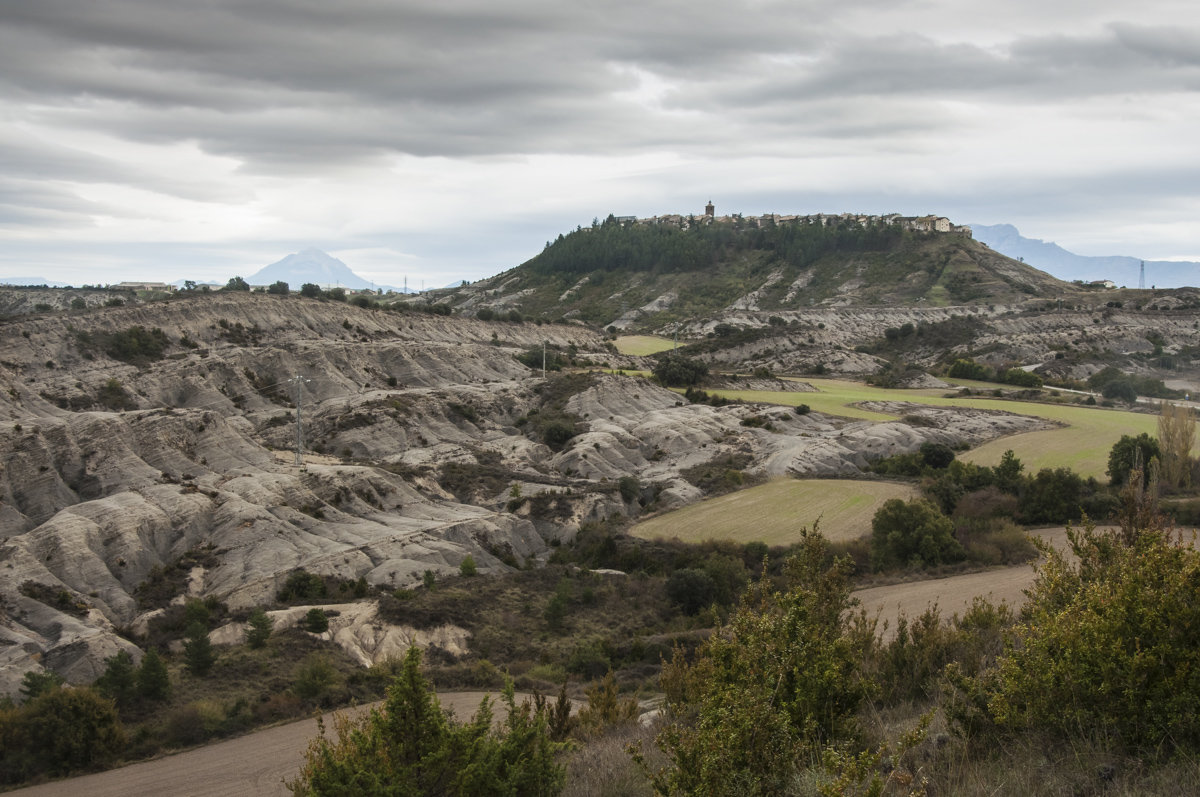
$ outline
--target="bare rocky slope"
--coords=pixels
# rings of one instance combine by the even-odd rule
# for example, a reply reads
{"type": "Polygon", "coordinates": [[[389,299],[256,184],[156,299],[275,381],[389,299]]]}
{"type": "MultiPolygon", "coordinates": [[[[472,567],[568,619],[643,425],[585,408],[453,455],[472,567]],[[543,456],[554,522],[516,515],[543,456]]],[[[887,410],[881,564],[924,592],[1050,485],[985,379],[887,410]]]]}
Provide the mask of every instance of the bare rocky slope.
{"type": "MultiPolygon", "coordinates": [[[[926,441],[971,444],[1040,426],[1041,421],[997,412],[953,411],[916,405],[889,408],[906,422],[855,422],[779,407],[694,405],[642,378],[592,374],[544,378],[514,357],[546,343],[585,362],[631,367],[645,364],[616,355],[602,335],[581,325],[494,322],[422,312],[373,309],[301,297],[219,293],[161,302],[17,315],[0,323],[0,692],[12,692],[26,670],[48,667],[79,683],[94,679],[104,658],[123,648],[139,654],[127,639],[160,611],[138,588],[189,551],[206,551],[180,591],[219,599],[235,609],[268,603],[293,569],[394,587],[417,584],[425,570],[454,573],[469,555],[484,573],[546,558],[554,541],[571,537],[582,522],[639,513],[642,502],[664,508],[702,498],[688,470],[733,456],[748,471],[763,474],[855,474],[873,458],[915,449],[926,441]],[[303,416],[307,449],[304,466],[294,465],[295,413],[288,378],[305,377],[303,416]],[[133,357],[119,346],[140,326],[154,351],[133,357]],[[625,476],[637,477],[642,501],[624,501],[616,485],[625,476]],[[553,440],[545,431],[555,422],[573,425],[574,437],[553,440]],[[753,414],[762,425],[742,425],[753,414]]],[[[877,361],[853,348],[903,319],[932,318],[910,310],[824,310],[798,321],[796,352],[818,344],[845,357],[850,373],[877,361]]],[[[368,610],[355,610],[329,632],[362,661],[372,661],[408,643],[415,631],[390,627],[368,610]]],[[[1035,321],[976,308],[995,332],[1037,353],[1054,348],[1038,337],[1059,324],[1065,339],[1098,334],[1101,323],[1069,325],[1058,315],[1035,321]]],[[[709,356],[734,368],[765,361],[786,370],[789,356],[777,340],[771,358],[755,349],[709,356]]],[[[1137,343],[1137,321],[1113,312],[1103,323],[1137,343]]],[[[1194,345],[1195,330],[1176,318],[1168,346],[1194,345]]],[[[464,644],[460,631],[447,627],[434,633],[448,651],[464,644]]]]}

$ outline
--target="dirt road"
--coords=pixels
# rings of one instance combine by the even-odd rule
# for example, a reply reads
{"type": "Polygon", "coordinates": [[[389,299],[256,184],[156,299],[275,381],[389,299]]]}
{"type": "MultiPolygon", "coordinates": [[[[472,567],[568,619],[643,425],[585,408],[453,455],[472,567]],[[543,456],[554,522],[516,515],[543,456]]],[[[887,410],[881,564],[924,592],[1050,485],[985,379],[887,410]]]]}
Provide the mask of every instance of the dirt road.
{"type": "MultiPolygon", "coordinates": [[[[880,620],[888,622],[888,629],[882,635],[889,639],[894,632],[897,617],[902,613],[911,619],[923,613],[929,606],[936,604],[944,618],[956,613],[961,615],[970,605],[976,596],[983,596],[995,603],[1003,601],[1016,608],[1025,602],[1024,590],[1032,585],[1035,574],[1033,567],[1027,564],[944,578],[900,583],[856,591],[853,595],[870,614],[879,611],[880,620]]],[[[1030,532],[1064,551],[1068,545],[1064,528],[1052,528],[1030,532]]]]}
{"type": "MultiPolygon", "coordinates": [[[[118,769],[22,789],[9,793],[23,797],[133,797],[137,795],[154,795],[164,797],[225,797],[229,795],[289,795],[283,781],[295,777],[308,743],[317,733],[316,719],[309,719],[271,728],[241,737],[146,762],[137,763],[118,769]]],[[[440,703],[461,719],[469,718],[477,708],[485,692],[439,693],[440,703]]],[[[496,715],[500,715],[500,706],[495,705],[496,715]]],[[[327,728],[332,724],[326,715],[327,728]]]]}

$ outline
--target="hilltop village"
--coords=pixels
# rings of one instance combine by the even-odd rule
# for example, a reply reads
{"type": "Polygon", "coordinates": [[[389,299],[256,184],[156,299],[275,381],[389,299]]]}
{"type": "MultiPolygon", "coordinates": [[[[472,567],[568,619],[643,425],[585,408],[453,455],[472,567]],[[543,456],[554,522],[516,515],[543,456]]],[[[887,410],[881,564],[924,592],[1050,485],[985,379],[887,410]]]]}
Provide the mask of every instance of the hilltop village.
{"type": "Polygon", "coordinates": [[[897,213],[879,215],[850,213],[828,214],[823,213],[803,215],[774,213],[748,217],[739,214],[716,216],[714,204],[710,200],[706,205],[702,216],[673,214],[643,218],[632,216],[613,216],[614,220],[622,224],[671,224],[686,229],[695,224],[725,223],[762,228],[785,223],[797,223],[827,226],[846,224],[868,227],[880,225],[899,226],[904,229],[921,232],[961,233],[971,236],[970,226],[953,224],[948,218],[934,215],[918,216],[903,216],[897,213]]]}

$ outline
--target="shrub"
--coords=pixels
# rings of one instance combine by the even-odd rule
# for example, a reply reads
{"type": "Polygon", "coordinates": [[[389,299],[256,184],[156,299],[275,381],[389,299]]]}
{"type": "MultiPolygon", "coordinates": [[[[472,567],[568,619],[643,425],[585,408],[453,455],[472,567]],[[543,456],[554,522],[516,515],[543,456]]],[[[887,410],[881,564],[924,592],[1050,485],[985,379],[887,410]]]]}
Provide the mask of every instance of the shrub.
{"type": "Polygon", "coordinates": [[[329,626],[328,616],[322,609],[314,607],[306,613],[303,623],[303,627],[308,631],[314,633],[323,633],[328,630],[329,626]]]}
{"type": "Polygon", "coordinates": [[[693,568],[683,568],[673,572],[667,581],[666,592],[669,599],[677,605],[685,614],[693,615],[712,604],[716,593],[716,586],[710,574],[703,569],[693,568]]]}
{"type": "Polygon", "coordinates": [[[318,653],[311,653],[297,667],[295,679],[292,689],[296,696],[303,700],[314,701],[319,699],[335,685],[340,680],[340,672],[330,663],[326,657],[318,653]]]}
{"type": "Polygon", "coordinates": [[[245,279],[239,276],[234,276],[229,279],[223,289],[226,291],[241,291],[246,292],[250,291],[250,286],[245,280],[245,279]]]}
{"type": "Polygon", "coordinates": [[[1085,737],[1102,728],[1127,748],[1146,750],[1166,746],[1192,749],[1200,739],[1200,606],[1195,599],[1195,584],[1200,582],[1200,553],[1152,523],[1149,527],[1123,531],[1069,530],[1070,548],[1078,564],[1048,545],[1042,549],[1047,558],[1030,593],[1025,622],[1017,627],[1017,642],[1000,661],[987,706],[1001,726],[1050,730],[1074,738],[1085,737]]]}
{"type": "MultiPolygon", "coordinates": [[[[678,647],[671,662],[664,666],[662,680],[671,719],[655,740],[670,762],[661,770],[649,773],[659,794],[768,795],[785,794],[796,772],[829,740],[854,730],[854,714],[871,689],[858,666],[873,638],[872,629],[850,623],[849,562],[843,559],[828,565],[828,543],[818,534],[803,528],[795,555],[784,563],[785,592],[774,592],[767,578],[751,586],[729,623],[702,643],[691,662],[678,647]]],[[[639,751],[635,758],[648,771],[646,759],[639,751]]]]}
{"type": "Polygon", "coordinates": [[[962,559],[964,554],[961,545],[953,538],[953,523],[928,500],[916,499],[906,502],[899,499],[890,499],[884,503],[876,513],[872,521],[871,564],[877,570],[906,566],[937,565],[962,559]]]}
{"type": "Polygon", "coordinates": [[[465,577],[471,577],[477,575],[477,566],[473,556],[469,555],[464,558],[460,564],[460,574],[465,577]]]}
{"type": "Polygon", "coordinates": [[[495,319],[496,315],[493,309],[485,307],[476,310],[476,318],[483,321],[491,321],[495,319]]]}
{"type": "Polygon", "coordinates": [[[273,283],[267,289],[267,293],[275,295],[288,295],[290,291],[290,285],[286,282],[281,280],[273,283]]]}
{"type": "Polygon", "coordinates": [[[443,713],[427,681],[420,675],[420,652],[414,647],[407,653],[402,670],[389,689],[384,706],[355,720],[343,716],[335,720],[333,740],[322,734],[310,744],[297,780],[287,785],[297,794],[442,794],[446,795],[517,794],[541,797],[559,793],[565,778],[564,767],[553,759],[560,746],[550,740],[545,710],[516,704],[511,682],[506,686],[501,699],[507,709],[507,717],[495,731],[490,700],[485,698],[472,720],[462,725],[443,713]]]}
{"type": "Polygon", "coordinates": [[[300,293],[303,297],[310,298],[317,298],[321,296],[322,292],[319,285],[312,283],[303,283],[300,289],[300,293]]]}
{"type": "MultiPolygon", "coordinates": [[[[25,759],[31,766],[27,775],[43,772],[53,775],[63,775],[108,764],[124,749],[126,737],[113,703],[88,688],[60,688],[49,690],[28,703],[20,709],[19,721],[23,731],[20,735],[25,759]]],[[[0,761],[18,751],[0,750],[0,761]]]]}
{"type": "Polygon", "coordinates": [[[323,579],[319,576],[308,572],[303,569],[297,569],[289,574],[283,586],[277,594],[277,599],[282,602],[299,602],[324,599],[327,594],[326,586],[323,579]]]}

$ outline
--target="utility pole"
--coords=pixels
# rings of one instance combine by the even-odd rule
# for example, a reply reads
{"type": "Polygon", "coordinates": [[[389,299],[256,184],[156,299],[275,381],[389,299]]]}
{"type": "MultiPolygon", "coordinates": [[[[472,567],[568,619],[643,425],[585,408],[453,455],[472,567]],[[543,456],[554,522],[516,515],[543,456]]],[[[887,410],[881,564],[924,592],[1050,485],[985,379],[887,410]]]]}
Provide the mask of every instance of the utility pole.
{"type": "Polygon", "coordinates": [[[304,384],[312,381],[297,374],[292,379],[287,380],[295,384],[296,390],[296,445],[295,464],[303,469],[304,463],[302,458],[303,438],[301,413],[304,384]]]}

